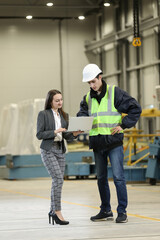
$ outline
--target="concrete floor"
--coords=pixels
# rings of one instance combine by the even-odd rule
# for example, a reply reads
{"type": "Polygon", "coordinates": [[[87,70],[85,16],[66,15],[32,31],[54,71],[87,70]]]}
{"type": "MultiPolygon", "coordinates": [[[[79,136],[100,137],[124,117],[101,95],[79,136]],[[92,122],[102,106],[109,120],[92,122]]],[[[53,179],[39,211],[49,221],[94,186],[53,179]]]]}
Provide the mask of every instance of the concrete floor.
{"type": "MultiPolygon", "coordinates": [[[[4,180],[0,180],[0,240],[62,240],[101,240],[107,239],[116,240],[120,239],[153,240],[160,240],[160,186],[159,182],[155,187],[148,184],[127,184],[129,198],[128,213],[128,223],[124,224],[117,224],[113,221],[95,222],[90,222],[90,216],[97,214],[99,210],[99,198],[97,188],[96,180],[68,180],[64,182],[62,202],[63,212],[65,219],[70,221],[70,224],[65,226],[55,225],[48,225],[48,214],[50,202],[50,191],[51,179],[38,179],[34,180],[18,180],[12,181],[4,180]]],[[[114,218],[116,218],[116,209],[117,203],[115,189],[113,182],[110,182],[112,197],[112,209],[114,213],[114,218]]]]}

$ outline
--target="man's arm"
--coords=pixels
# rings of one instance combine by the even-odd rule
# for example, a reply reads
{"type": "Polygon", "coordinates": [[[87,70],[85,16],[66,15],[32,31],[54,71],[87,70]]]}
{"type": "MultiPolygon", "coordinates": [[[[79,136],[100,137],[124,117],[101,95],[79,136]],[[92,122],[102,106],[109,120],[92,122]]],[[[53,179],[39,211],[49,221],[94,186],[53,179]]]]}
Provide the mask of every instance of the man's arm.
{"type": "Polygon", "coordinates": [[[88,111],[88,106],[86,100],[86,94],[83,98],[83,99],[80,104],[80,109],[78,113],[77,112],[77,117],[84,116],[89,116],[88,111]]]}
{"type": "Polygon", "coordinates": [[[114,101],[115,107],[120,113],[124,113],[128,114],[123,118],[121,126],[122,129],[129,128],[135,126],[139,118],[142,111],[141,107],[137,101],[126,92],[121,89],[117,87],[115,87],[115,97],[114,101]]]}

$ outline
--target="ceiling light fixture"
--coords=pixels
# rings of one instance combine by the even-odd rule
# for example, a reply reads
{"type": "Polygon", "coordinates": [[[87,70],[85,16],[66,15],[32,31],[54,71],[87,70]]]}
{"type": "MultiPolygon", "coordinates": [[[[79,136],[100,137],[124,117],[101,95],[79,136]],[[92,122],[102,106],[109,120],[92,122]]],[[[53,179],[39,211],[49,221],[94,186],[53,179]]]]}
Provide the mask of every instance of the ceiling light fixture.
{"type": "Polygon", "coordinates": [[[104,5],[105,7],[109,7],[111,5],[110,2],[111,1],[104,1],[104,5]]]}
{"type": "Polygon", "coordinates": [[[52,7],[53,5],[53,3],[52,2],[48,2],[46,5],[49,7],[52,7]]]}
{"type": "Polygon", "coordinates": [[[29,20],[33,18],[32,17],[31,15],[27,15],[29,16],[25,16],[27,17],[25,18],[29,20]]]}
{"type": "Polygon", "coordinates": [[[80,20],[84,20],[85,18],[85,16],[79,16],[78,19],[80,20]]]}

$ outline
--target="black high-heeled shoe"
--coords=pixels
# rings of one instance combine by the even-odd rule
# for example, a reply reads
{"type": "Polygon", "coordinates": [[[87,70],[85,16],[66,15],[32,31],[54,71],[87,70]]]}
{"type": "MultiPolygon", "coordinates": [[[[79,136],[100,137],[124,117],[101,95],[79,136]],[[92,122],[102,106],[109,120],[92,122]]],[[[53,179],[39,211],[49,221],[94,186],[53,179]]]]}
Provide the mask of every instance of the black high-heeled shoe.
{"type": "Polygon", "coordinates": [[[54,221],[55,219],[56,224],[62,225],[66,225],[69,224],[69,221],[62,220],[61,221],[55,213],[52,218],[52,222],[54,225],[54,221]],[[54,220],[53,219],[54,217],[54,220]]]}
{"type": "Polygon", "coordinates": [[[54,214],[53,211],[50,211],[48,214],[49,220],[49,224],[51,224],[51,218],[52,220],[52,224],[54,224],[54,219],[53,218],[54,214]]]}

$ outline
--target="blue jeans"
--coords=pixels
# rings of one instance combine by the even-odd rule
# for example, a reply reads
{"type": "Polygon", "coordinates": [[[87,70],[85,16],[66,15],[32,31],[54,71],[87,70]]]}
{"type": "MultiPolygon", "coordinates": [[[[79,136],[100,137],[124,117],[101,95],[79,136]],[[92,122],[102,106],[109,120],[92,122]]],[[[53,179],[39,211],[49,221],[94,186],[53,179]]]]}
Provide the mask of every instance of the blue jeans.
{"type": "Polygon", "coordinates": [[[123,161],[124,157],[123,150],[123,146],[119,146],[109,151],[104,150],[98,151],[94,151],[95,160],[97,173],[98,185],[101,201],[101,207],[100,205],[101,211],[107,211],[107,212],[111,210],[110,199],[110,190],[108,182],[108,164],[107,157],[109,157],[112,169],[114,183],[116,187],[118,203],[117,212],[120,213],[124,213],[126,212],[127,202],[127,192],[125,179],[124,174],[123,161]]]}

